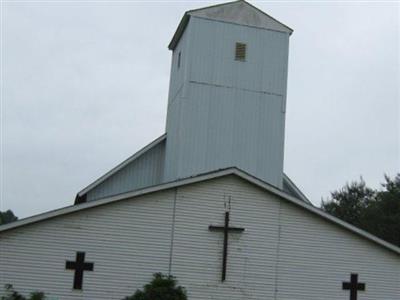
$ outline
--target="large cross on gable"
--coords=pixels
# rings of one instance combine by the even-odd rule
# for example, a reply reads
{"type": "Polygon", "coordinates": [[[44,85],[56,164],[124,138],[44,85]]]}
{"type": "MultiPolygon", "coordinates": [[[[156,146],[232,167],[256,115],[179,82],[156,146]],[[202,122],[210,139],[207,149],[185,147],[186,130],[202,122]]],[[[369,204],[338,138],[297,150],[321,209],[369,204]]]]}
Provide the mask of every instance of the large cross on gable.
{"type": "Polygon", "coordinates": [[[221,281],[225,281],[226,277],[227,266],[228,250],[228,242],[229,232],[233,232],[240,233],[244,231],[245,230],[244,228],[236,227],[231,227],[229,226],[230,216],[230,212],[226,210],[225,214],[225,218],[224,225],[210,225],[209,228],[210,231],[219,231],[224,233],[223,252],[222,266],[221,281]]]}
{"type": "Polygon", "coordinates": [[[69,270],[74,270],[74,278],[73,289],[82,289],[83,277],[84,270],[85,271],[93,271],[94,264],[93,263],[85,262],[85,252],[77,252],[76,255],[76,261],[66,261],[66,266],[65,268],[69,270]]]}

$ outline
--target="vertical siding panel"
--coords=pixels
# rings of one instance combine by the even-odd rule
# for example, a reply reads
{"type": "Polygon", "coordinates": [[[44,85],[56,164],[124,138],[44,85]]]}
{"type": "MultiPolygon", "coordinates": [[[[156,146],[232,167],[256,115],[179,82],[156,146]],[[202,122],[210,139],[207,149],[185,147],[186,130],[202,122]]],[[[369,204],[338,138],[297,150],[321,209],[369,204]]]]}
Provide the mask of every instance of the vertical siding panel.
{"type": "MultiPolygon", "coordinates": [[[[278,187],[282,188],[283,168],[283,154],[284,124],[285,114],[281,112],[286,96],[286,79],[288,34],[273,31],[192,17],[186,30],[190,30],[190,46],[188,55],[191,63],[187,77],[183,79],[188,90],[187,95],[181,98],[179,103],[169,109],[167,129],[168,138],[167,143],[165,180],[169,181],[233,166],[237,167],[278,187]],[[234,61],[234,49],[236,41],[247,43],[247,62],[234,61]],[[172,110],[179,111],[179,118],[171,119],[175,114],[172,110]],[[170,167],[175,171],[170,171],[170,167]]],[[[177,78],[171,77],[171,81],[182,80],[177,78]]]]}
{"type": "Polygon", "coordinates": [[[162,178],[164,174],[165,150],[165,141],[162,141],[133,161],[87,193],[87,197],[88,201],[96,200],[101,198],[134,190],[162,183],[162,178]]]}

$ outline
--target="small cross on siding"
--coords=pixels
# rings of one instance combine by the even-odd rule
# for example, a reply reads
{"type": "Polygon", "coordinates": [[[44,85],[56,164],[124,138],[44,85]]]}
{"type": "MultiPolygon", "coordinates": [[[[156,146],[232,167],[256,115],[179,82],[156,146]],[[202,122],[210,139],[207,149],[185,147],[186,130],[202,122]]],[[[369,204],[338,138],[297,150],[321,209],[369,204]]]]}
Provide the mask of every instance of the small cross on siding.
{"type": "Polygon", "coordinates": [[[358,283],[358,274],[351,274],[351,278],[350,282],[343,282],[342,287],[343,290],[350,290],[350,300],[357,300],[357,297],[358,291],[365,291],[365,283],[358,283]]]}
{"type": "Polygon", "coordinates": [[[76,260],[75,262],[71,261],[66,261],[66,269],[71,270],[75,270],[74,277],[73,289],[82,289],[83,277],[83,272],[86,271],[93,271],[94,264],[93,263],[85,262],[85,252],[77,252],[76,255],[76,260]]]}
{"type": "Polygon", "coordinates": [[[222,231],[224,234],[223,254],[222,267],[221,282],[225,281],[226,277],[227,264],[228,246],[228,233],[231,232],[242,232],[246,229],[242,228],[236,227],[229,227],[229,219],[230,215],[229,211],[225,211],[225,221],[224,226],[214,225],[210,225],[209,228],[210,231],[222,231]]]}

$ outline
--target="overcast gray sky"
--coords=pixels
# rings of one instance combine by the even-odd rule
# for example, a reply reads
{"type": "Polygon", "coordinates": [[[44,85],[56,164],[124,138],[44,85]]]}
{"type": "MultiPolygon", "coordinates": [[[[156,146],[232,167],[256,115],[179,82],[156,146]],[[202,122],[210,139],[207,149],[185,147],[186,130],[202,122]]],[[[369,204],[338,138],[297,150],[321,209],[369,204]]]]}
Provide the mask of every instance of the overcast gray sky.
{"type": "MultiPolygon", "coordinates": [[[[24,2],[13,1],[3,3],[2,18],[2,65],[3,83],[1,121],[2,145],[1,170],[1,210],[11,209],[21,218],[72,204],[76,193],[97,178],[164,132],[171,52],[167,51],[167,46],[185,10],[196,8],[215,3],[210,1],[98,2],[24,2]]],[[[321,197],[362,175],[369,185],[378,188],[384,173],[393,175],[400,170],[400,55],[399,2],[270,2],[252,1],[250,2],[295,30],[290,43],[288,102],[286,129],[285,171],[313,202],[319,206],[321,197]]]]}

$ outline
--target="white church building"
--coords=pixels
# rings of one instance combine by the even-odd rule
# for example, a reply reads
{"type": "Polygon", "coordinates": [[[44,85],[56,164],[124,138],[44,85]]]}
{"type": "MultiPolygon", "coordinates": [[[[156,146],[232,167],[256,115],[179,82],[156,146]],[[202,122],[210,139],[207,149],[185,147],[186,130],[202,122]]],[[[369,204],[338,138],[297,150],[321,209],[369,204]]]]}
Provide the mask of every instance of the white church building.
{"type": "Polygon", "coordinates": [[[185,12],[169,46],[172,54],[166,133],[79,192],[73,205],[0,226],[0,288],[9,283],[23,295],[42,290],[52,299],[67,300],[121,299],[150,281],[153,273],[172,274],[187,291],[190,300],[400,300],[400,248],[386,242],[325,213],[313,206],[283,171],[283,163],[289,39],[292,33],[291,29],[245,1],[237,1],[185,12]]]}

